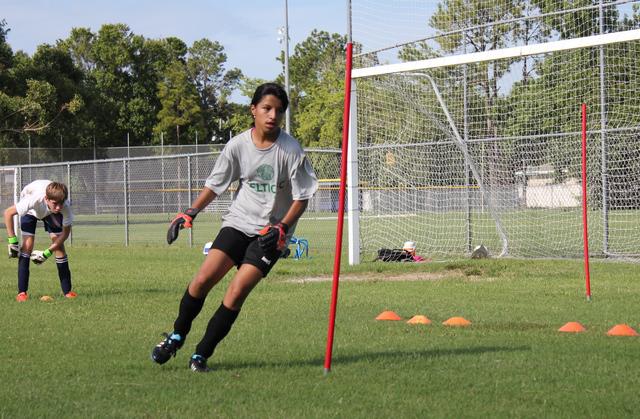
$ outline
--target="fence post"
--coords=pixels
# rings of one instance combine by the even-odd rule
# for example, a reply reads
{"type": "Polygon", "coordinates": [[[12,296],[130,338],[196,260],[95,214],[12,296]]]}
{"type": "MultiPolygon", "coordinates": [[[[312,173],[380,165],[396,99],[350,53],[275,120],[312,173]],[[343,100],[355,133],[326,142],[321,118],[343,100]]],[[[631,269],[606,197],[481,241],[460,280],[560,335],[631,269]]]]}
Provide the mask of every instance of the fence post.
{"type": "Polygon", "coordinates": [[[166,214],[165,201],[165,166],[164,151],[164,147],[163,132],[160,133],[161,145],[161,175],[162,185],[161,183],[162,191],[162,212],[166,214]]]}
{"type": "Polygon", "coordinates": [[[125,158],[123,161],[123,169],[124,203],[124,213],[125,235],[125,246],[129,246],[129,237],[128,208],[128,162],[125,158]]]}
{"type": "MultiPolygon", "coordinates": [[[[191,155],[187,155],[187,172],[188,194],[189,205],[190,205],[192,201],[192,180],[191,159],[191,155]]],[[[189,243],[190,247],[193,247],[193,226],[189,231],[189,243]]]]}
{"type": "MultiPolygon", "coordinates": [[[[71,167],[70,163],[67,163],[67,182],[66,180],[68,191],[68,195],[67,199],[68,199],[71,204],[72,202],[72,188],[71,184],[70,167],[71,167]]],[[[69,236],[70,243],[72,246],[73,242],[73,233],[72,230],[69,236]]]]}
{"type": "Polygon", "coordinates": [[[96,154],[96,148],[95,135],[93,138],[93,181],[94,203],[94,215],[97,215],[98,213],[97,209],[98,205],[97,200],[97,176],[96,159],[97,161],[96,154]]]}
{"type": "MultiPolygon", "coordinates": [[[[13,204],[16,205],[19,200],[19,196],[21,189],[20,183],[22,178],[22,167],[17,167],[14,171],[14,185],[13,200],[13,204]]],[[[22,233],[19,227],[20,223],[18,221],[18,217],[14,215],[13,219],[14,227],[14,231],[19,233],[22,240],[22,233]]]]}
{"type": "MultiPolygon", "coordinates": [[[[195,171],[196,183],[198,180],[199,176],[199,172],[198,149],[198,131],[196,131],[195,136],[196,143],[196,147],[195,154],[196,152],[195,161],[195,171]]],[[[195,185],[198,186],[198,184],[195,185]]]]}

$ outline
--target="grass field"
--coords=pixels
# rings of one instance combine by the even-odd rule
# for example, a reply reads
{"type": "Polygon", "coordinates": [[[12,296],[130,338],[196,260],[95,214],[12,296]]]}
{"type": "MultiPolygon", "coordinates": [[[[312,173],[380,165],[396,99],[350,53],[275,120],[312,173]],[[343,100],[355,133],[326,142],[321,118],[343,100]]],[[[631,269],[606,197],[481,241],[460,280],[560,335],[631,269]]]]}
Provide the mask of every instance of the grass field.
{"type": "MultiPolygon", "coordinates": [[[[361,233],[361,247],[364,253],[363,260],[371,260],[380,247],[401,247],[405,240],[417,241],[419,253],[442,259],[464,255],[467,250],[466,212],[447,211],[397,216],[363,216],[360,221],[361,233]]],[[[568,210],[521,210],[505,213],[500,216],[508,238],[509,255],[517,257],[567,257],[580,258],[583,252],[582,221],[579,208],[568,210]]],[[[122,214],[76,215],[72,239],[74,244],[87,245],[124,245],[126,238],[125,218],[122,214]]],[[[608,251],[613,254],[626,255],[637,260],[640,247],[640,211],[612,211],[609,216],[608,251]]],[[[295,235],[307,238],[313,251],[329,256],[335,248],[336,214],[327,212],[309,212],[300,220],[295,235]]],[[[128,242],[134,245],[160,245],[165,243],[166,229],[174,214],[131,214],[128,218],[128,242]]],[[[494,254],[499,254],[502,248],[502,242],[490,213],[474,213],[471,221],[473,245],[484,243],[494,254]]],[[[193,242],[196,248],[213,239],[220,226],[220,213],[204,213],[198,217],[193,230],[193,242]]],[[[594,258],[604,257],[602,220],[598,212],[594,211],[589,216],[590,253],[594,258]]],[[[175,246],[188,246],[188,240],[182,240],[175,246]]],[[[347,225],[345,225],[345,248],[347,247],[347,225]]]]}
{"type": "MultiPolygon", "coordinates": [[[[73,232],[73,243],[84,245],[90,244],[97,245],[106,243],[112,245],[124,245],[126,232],[124,219],[122,215],[80,215],[75,217],[73,232]]],[[[129,216],[128,224],[129,230],[129,243],[136,245],[161,245],[166,243],[166,232],[168,226],[175,214],[137,214],[129,216]]],[[[303,219],[299,221],[295,234],[307,238],[315,251],[330,254],[335,247],[336,221],[336,214],[326,213],[317,213],[310,219],[303,219]]],[[[221,225],[221,214],[205,213],[199,216],[192,231],[194,246],[198,247],[209,241],[214,239],[221,225]]],[[[188,246],[188,241],[185,237],[174,245],[177,246],[188,246]]]]}
{"type": "Polygon", "coordinates": [[[184,347],[166,366],[153,365],[149,357],[152,348],[171,327],[181,293],[202,259],[199,248],[135,246],[129,248],[74,246],[68,250],[77,300],[62,300],[53,262],[31,267],[30,301],[16,304],[16,260],[1,262],[0,305],[4,320],[0,358],[0,418],[171,417],[254,417],[258,418],[361,417],[373,418],[474,417],[637,417],[640,398],[640,337],[608,337],[605,332],[616,324],[625,323],[640,331],[640,281],[637,264],[592,262],[593,302],[585,302],[582,265],[576,261],[465,260],[422,264],[367,263],[356,267],[344,267],[339,297],[332,372],[324,377],[323,370],[331,281],[332,258],[319,256],[304,261],[281,261],[251,295],[232,330],[210,361],[213,373],[196,375],[187,369],[187,361],[208,320],[219,303],[228,278],[213,290],[184,347]],[[429,326],[373,320],[382,310],[393,310],[406,319],[416,314],[424,314],[434,322],[429,326]],[[568,321],[580,321],[588,330],[579,334],[562,334],[556,330],[568,321]],[[469,328],[447,328],[440,323],[452,316],[463,316],[473,322],[469,328]],[[39,296],[54,295],[54,302],[39,302],[39,296]]]}

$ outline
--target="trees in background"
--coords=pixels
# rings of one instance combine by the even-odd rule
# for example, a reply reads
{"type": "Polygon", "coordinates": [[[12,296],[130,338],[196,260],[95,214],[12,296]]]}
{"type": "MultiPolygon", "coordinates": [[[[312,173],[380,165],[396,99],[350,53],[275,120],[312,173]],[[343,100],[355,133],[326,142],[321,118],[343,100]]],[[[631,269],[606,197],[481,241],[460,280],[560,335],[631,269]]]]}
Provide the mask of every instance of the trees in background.
{"type": "MultiPolygon", "coordinates": [[[[177,38],[149,39],[133,33],[126,24],[105,24],[96,33],[87,28],[74,28],[66,39],[58,40],[55,45],[40,45],[32,57],[20,51],[14,53],[5,38],[10,29],[5,21],[0,21],[0,145],[8,147],[25,147],[28,139],[32,146],[57,148],[62,141],[65,147],[143,145],[160,144],[160,134],[165,144],[190,144],[197,138],[201,144],[211,141],[221,143],[252,125],[248,105],[230,102],[230,96],[237,90],[250,99],[256,87],[267,80],[245,78],[239,68],[227,68],[227,56],[222,45],[216,41],[201,39],[189,46],[177,38]]],[[[306,146],[339,147],[341,142],[345,36],[314,30],[307,39],[297,45],[290,59],[290,103],[292,119],[292,133],[306,146]]],[[[274,58],[284,63],[284,55],[274,58]]],[[[283,83],[282,73],[275,81],[283,83]]]]}
{"type": "Polygon", "coordinates": [[[78,89],[78,84],[82,76],[75,68],[69,57],[54,48],[44,45],[40,46],[32,58],[20,52],[14,55],[5,38],[9,30],[3,19],[0,23],[0,93],[0,146],[15,145],[24,146],[26,141],[23,134],[37,135],[47,132],[55,132],[54,127],[58,127],[70,120],[72,115],[82,108],[83,101],[78,89]]]}
{"type": "Polygon", "coordinates": [[[28,137],[33,146],[57,147],[62,139],[66,147],[92,146],[94,139],[99,146],[119,146],[126,145],[147,145],[159,142],[158,133],[164,132],[165,144],[177,144],[182,139],[182,143],[192,143],[196,132],[203,141],[216,136],[223,138],[223,131],[228,130],[226,121],[242,107],[228,102],[231,92],[239,85],[242,75],[240,69],[225,69],[227,57],[221,44],[204,39],[195,42],[190,48],[179,38],[149,39],[133,33],[125,24],[104,24],[96,34],[87,28],[74,28],[67,39],[60,40],[54,45],[40,45],[32,57],[20,51],[14,54],[5,39],[9,29],[4,19],[0,24],[0,145],[8,147],[25,147],[28,137]]]}
{"type": "MultiPolygon", "coordinates": [[[[87,28],[74,28],[66,39],[58,40],[55,45],[40,45],[32,57],[20,51],[14,54],[6,40],[8,25],[3,20],[0,24],[0,144],[9,147],[25,147],[28,139],[33,146],[57,148],[62,140],[66,147],[110,146],[160,144],[160,134],[165,144],[190,144],[198,138],[200,143],[211,142],[221,143],[252,125],[248,105],[229,102],[232,93],[237,90],[250,99],[256,87],[267,80],[245,78],[239,68],[226,68],[227,56],[222,45],[216,41],[201,39],[189,46],[177,38],[149,39],[133,33],[126,24],[105,24],[96,33],[87,28]]],[[[315,30],[306,39],[297,45],[290,59],[290,101],[292,120],[292,132],[305,146],[340,147],[341,138],[344,79],[344,50],[347,37],[315,30]]],[[[283,74],[275,80],[283,84],[283,74]]],[[[274,59],[285,61],[283,55],[274,59]]]]}
{"type": "MultiPolygon", "coordinates": [[[[325,147],[339,147],[342,139],[342,120],[344,93],[345,55],[346,37],[322,31],[313,30],[309,37],[295,46],[294,52],[289,60],[289,71],[291,88],[292,120],[291,128],[294,136],[299,139],[304,146],[325,147]]],[[[282,55],[279,60],[284,61],[282,55]]]]}

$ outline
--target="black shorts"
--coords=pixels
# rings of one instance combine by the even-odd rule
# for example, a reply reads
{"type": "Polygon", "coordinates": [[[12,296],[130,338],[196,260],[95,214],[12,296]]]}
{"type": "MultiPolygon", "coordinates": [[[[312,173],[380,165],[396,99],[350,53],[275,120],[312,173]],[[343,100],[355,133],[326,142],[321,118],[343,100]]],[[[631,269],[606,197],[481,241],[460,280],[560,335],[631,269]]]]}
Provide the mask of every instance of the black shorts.
{"type": "MultiPolygon", "coordinates": [[[[53,213],[42,219],[44,225],[44,229],[49,233],[58,235],[62,233],[63,229],[63,216],[59,213],[53,213]]],[[[26,214],[20,217],[21,230],[23,235],[28,236],[34,236],[36,229],[38,219],[34,216],[30,214],[26,214]]]]}
{"type": "Polygon", "coordinates": [[[259,245],[257,240],[258,236],[248,236],[241,232],[231,227],[222,228],[213,242],[211,248],[220,250],[230,257],[234,262],[238,268],[243,264],[249,264],[258,268],[265,277],[278,260],[281,254],[277,250],[271,253],[264,251],[259,245]]]}

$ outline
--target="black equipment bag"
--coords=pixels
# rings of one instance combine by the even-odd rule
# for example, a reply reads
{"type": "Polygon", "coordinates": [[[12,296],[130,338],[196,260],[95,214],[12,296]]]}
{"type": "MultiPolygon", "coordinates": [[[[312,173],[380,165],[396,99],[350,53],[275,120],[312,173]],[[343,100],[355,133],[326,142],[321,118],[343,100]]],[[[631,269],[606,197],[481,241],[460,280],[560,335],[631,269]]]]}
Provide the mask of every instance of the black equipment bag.
{"type": "Polygon", "coordinates": [[[395,261],[402,262],[412,262],[413,258],[411,254],[401,249],[389,249],[383,248],[378,250],[378,254],[375,260],[380,260],[386,262],[391,262],[395,261]]]}

